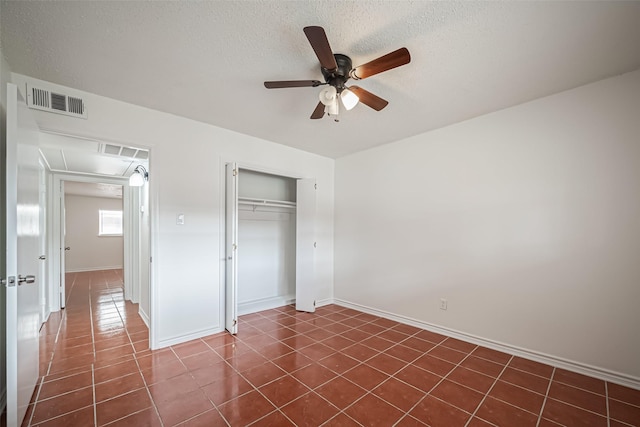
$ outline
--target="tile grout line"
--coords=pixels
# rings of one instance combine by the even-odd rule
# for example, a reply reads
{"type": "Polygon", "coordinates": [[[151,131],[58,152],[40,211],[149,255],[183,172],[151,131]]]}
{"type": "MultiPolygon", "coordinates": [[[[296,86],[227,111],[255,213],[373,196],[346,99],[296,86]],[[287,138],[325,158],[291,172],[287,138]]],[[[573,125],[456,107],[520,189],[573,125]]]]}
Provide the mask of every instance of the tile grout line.
{"type": "Polygon", "coordinates": [[[507,368],[508,365],[510,364],[514,357],[512,354],[508,361],[506,362],[501,371],[496,377],[493,383],[484,395],[482,399],[478,404],[476,408],[467,422],[466,421],[465,427],[467,427],[471,421],[476,415],[479,409],[485,401],[489,394],[495,386],[502,375],[507,368]]]}
{"type": "Polygon", "coordinates": [[[610,410],[609,405],[608,386],[608,381],[605,381],[605,393],[606,411],[607,427],[610,427],[610,410]]]}
{"type": "MultiPolygon", "coordinates": [[[[26,424],[29,426],[31,425],[37,404],[38,403],[42,385],[44,384],[44,379],[48,374],[49,376],[54,356],[56,351],[59,344],[59,338],[63,323],[67,317],[66,311],[64,311],[61,316],[60,322],[59,322],[54,343],[54,350],[51,355],[48,365],[46,373],[42,376],[41,381],[41,386],[38,391],[32,412],[28,423],[26,424]]],[[[71,285],[70,292],[73,287],[75,283],[75,275],[74,279],[71,285]]]]}
{"type": "Polygon", "coordinates": [[[547,385],[547,389],[545,395],[542,406],[539,413],[538,420],[535,427],[539,427],[540,423],[541,422],[544,410],[548,397],[549,393],[553,380],[553,378],[555,374],[556,368],[554,367],[552,371],[552,373],[549,379],[549,384],[547,385]]]}
{"type": "Polygon", "coordinates": [[[92,365],[91,370],[92,384],[93,404],[93,406],[94,426],[97,426],[97,412],[96,393],[95,374],[95,370],[93,364],[92,365]]]}
{"type": "Polygon", "coordinates": [[[40,380],[40,384],[38,390],[36,394],[36,398],[35,398],[32,411],[30,415],[29,420],[27,423],[27,426],[30,426],[33,420],[33,417],[35,412],[36,404],[38,403],[39,397],[42,387],[44,383],[44,375],[40,380]]]}
{"type": "MultiPolygon", "coordinates": [[[[150,408],[143,408],[145,409],[138,410],[132,413],[111,421],[99,427],[105,427],[110,425],[114,425],[114,424],[126,419],[127,418],[133,415],[134,415],[141,413],[150,408]]],[[[161,426],[163,426],[162,422],[161,421],[161,426]]]]}
{"type": "MultiPolygon", "coordinates": [[[[281,412],[286,419],[290,421],[295,425],[295,424],[285,413],[281,411],[279,407],[276,405],[266,396],[247,378],[238,370],[228,362],[226,363],[241,377],[249,384],[253,387],[253,389],[259,393],[266,400],[275,407],[275,411],[272,411],[256,420],[250,423],[250,425],[255,423],[264,418],[272,413],[277,411],[281,412]]],[[[275,365],[280,369],[286,374],[284,375],[264,384],[263,386],[271,383],[291,374],[283,369],[279,365],[275,365]]],[[[303,385],[309,389],[309,391],[287,403],[287,405],[296,400],[297,400],[308,393],[314,391],[305,384],[293,377],[297,381],[301,382],[303,385]]],[[[219,411],[221,415],[227,424],[230,425],[230,423],[223,414],[219,411]]],[[[235,399],[234,397],[223,404],[225,404],[235,399]]],[[[243,396],[249,393],[254,390],[251,390],[243,394],[243,396]]],[[[212,402],[212,403],[217,409],[217,405],[212,402]]]]}
{"type": "MultiPolygon", "coordinates": [[[[382,400],[386,403],[404,412],[403,416],[402,416],[393,424],[396,425],[409,415],[410,412],[414,409],[436,388],[445,380],[452,371],[461,366],[462,362],[472,355],[471,354],[478,346],[476,345],[473,350],[467,353],[465,357],[456,364],[454,366],[446,375],[442,376],[440,380],[427,392],[423,390],[419,389],[412,385],[396,377],[395,378],[395,374],[390,376],[391,377],[379,385],[381,385],[388,381],[390,378],[394,378],[398,381],[426,394],[416,402],[412,407],[405,411],[397,407],[390,402],[383,399],[382,400]]],[[[407,362],[407,366],[403,367],[401,370],[406,368],[408,366],[413,365],[416,361],[422,357],[427,354],[434,348],[444,341],[444,340],[437,344],[431,349],[426,352],[423,352],[412,361],[411,362],[407,362]]],[[[414,367],[424,370],[435,375],[440,376],[440,375],[417,366],[414,367]]],[[[431,357],[437,357],[432,355],[431,355],[431,357]]],[[[449,361],[446,362],[454,364],[449,361]]],[[[431,396],[437,399],[437,397],[431,396]]],[[[467,388],[469,388],[465,386],[461,385],[467,388]]]]}
{"type": "Polygon", "coordinates": [[[94,425],[96,426],[98,425],[97,418],[97,408],[96,395],[95,372],[96,351],[95,340],[95,336],[93,324],[93,320],[92,293],[92,281],[90,276],[89,281],[89,321],[91,328],[91,333],[93,349],[94,359],[94,363],[92,363],[91,368],[92,383],[93,403],[94,425]]]}
{"type": "MultiPolygon", "coordinates": [[[[431,394],[431,392],[441,384],[448,376],[452,371],[461,366],[463,362],[471,356],[471,353],[479,346],[475,345],[477,346],[470,352],[457,364],[456,364],[454,368],[447,373],[447,375],[443,376],[441,380],[428,391],[424,397],[411,407],[399,421],[408,416],[410,412],[414,409],[431,394]]],[[[471,415],[465,426],[469,423],[472,418],[473,418],[474,414],[471,415]]],[[[482,401],[478,404],[478,408],[481,405],[482,401]]],[[[449,405],[459,409],[455,405],[449,405]]],[[[439,400],[436,396],[431,396],[439,400]]],[[[467,411],[462,410],[466,413],[467,411]]],[[[506,369],[506,364],[505,367],[506,369]]],[[[497,382],[497,377],[496,380],[497,382]]],[[[477,412],[477,407],[476,410],[477,412]]]]}
{"type": "MultiPolygon", "coordinates": [[[[288,405],[297,400],[310,393],[314,393],[330,405],[338,409],[338,412],[333,416],[324,422],[322,423],[324,424],[334,418],[338,415],[345,412],[331,402],[315,391],[317,389],[328,383],[338,377],[340,377],[352,383],[358,387],[363,388],[358,385],[354,383],[347,378],[346,378],[341,375],[362,364],[365,363],[356,359],[347,354],[345,354],[337,350],[332,347],[329,347],[336,353],[344,354],[345,356],[350,358],[359,362],[360,363],[342,373],[339,373],[325,366],[320,364],[322,366],[336,374],[337,376],[328,380],[321,384],[320,384],[314,388],[309,387],[309,386],[296,378],[291,374],[303,369],[312,364],[317,363],[323,359],[317,360],[310,359],[312,363],[310,364],[290,372],[284,371],[286,374],[262,385],[264,386],[270,384],[286,376],[291,376],[294,380],[299,382],[308,389],[308,391],[297,397],[289,402],[282,406],[288,405]]],[[[262,417],[252,422],[251,424],[254,424],[259,421],[277,411],[281,413],[290,421],[295,425],[291,419],[283,412],[281,411],[281,407],[277,406],[254,385],[240,372],[232,366],[233,369],[246,381],[253,386],[254,389],[259,393],[270,403],[276,408],[275,410],[270,412],[262,417]]],[[[303,352],[302,354],[299,350],[303,349],[322,342],[324,340],[317,340],[307,336],[305,332],[301,332],[297,333],[297,331],[291,330],[297,334],[293,336],[303,335],[307,338],[311,339],[315,342],[306,346],[303,346],[299,348],[292,348],[292,352],[297,352],[305,356],[303,352]]],[[[351,404],[344,408],[345,410],[350,406],[358,401],[370,393],[367,392],[362,396],[351,404]]],[[[258,351],[249,344],[242,342],[246,345],[250,347],[254,351],[258,351]]],[[[284,328],[291,329],[288,326],[280,324],[284,328]]],[[[341,335],[334,332],[334,336],[341,335]]],[[[346,414],[345,414],[349,419],[353,419],[346,414]]],[[[242,338],[237,338],[238,340],[243,341],[242,338]]],[[[283,369],[279,365],[275,365],[279,367],[277,368],[283,369]]],[[[305,319],[302,321],[308,323],[305,319]]],[[[352,345],[357,344],[354,341],[352,345]]],[[[374,322],[371,321],[364,324],[374,322]]],[[[249,393],[249,392],[242,394],[244,395],[249,393]]],[[[296,318],[293,315],[292,318],[296,318]]],[[[356,328],[350,328],[351,330],[356,328]]],[[[371,336],[375,336],[372,333],[371,336]]],[[[279,338],[278,341],[282,341],[279,338]]],[[[376,355],[372,356],[368,360],[376,355]]],[[[339,323],[338,321],[334,323],[339,323]]],[[[387,328],[383,330],[390,329],[387,328]]],[[[377,351],[377,349],[372,349],[377,351]]],[[[230,401],[234,399],[230,399],[230,401]]],[[[371,347],[366,346],[369,348],[371,347]]],[[[325,357],[331,357],[327,356],[325,357]]],[[[258,329],[260,328],[255,328],[258,329]]],[[[247,337],[250,338],[252,337],[247,337]]],[[[286,353],[289,354],[291,353],[286,353]]],[[[226,417],[225,420],[226,422],[226,417]]]]}
{"type": "MultiPolygon", "coordinates": [[[[151,402],[151,406],[154,410],[160,422],[161,427],[164,427],[164,422],[161,417],[155,401],[149,390],[149,386],[144,376],[140,367],[138,358],[136,357],[134,352],[133,356],[133,360],[135,363],[138,371],[137,373],[141,376],[144,386],[144,387],[151,402]]],[[[126,332],[130,342],[132,341],[125,326],[125,332],[126,332]]],[[[145,408],[135,413],[142,412],[148,408],[145,408]]],[[[125,418],[134,414],[128,414],[125,418]]],[[[112,300],[113,303],[113,297],[112,300]]],[[[116,307],[117,310],[117,304],[116,307]]],[[[124,326],[124,320],[123,323],[124,326]]]]}

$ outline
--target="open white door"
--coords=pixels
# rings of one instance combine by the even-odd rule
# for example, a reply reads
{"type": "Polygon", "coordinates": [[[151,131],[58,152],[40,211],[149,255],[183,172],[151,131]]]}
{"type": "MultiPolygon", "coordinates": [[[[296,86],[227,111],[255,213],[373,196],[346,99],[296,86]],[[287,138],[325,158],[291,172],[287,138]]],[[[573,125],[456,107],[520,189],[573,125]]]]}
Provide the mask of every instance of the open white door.
{"type": "Polygon", "coordinates": [[[60,246],[59,250],[60,252],[60,291],[60,307],[61,309],[65,308],[66,300],[66,258],[65,260],[66,251],[71,249],[65,246],[66,226],[65,196],[64,181],[60,181],[60,222],[59,226],[60,234],[59,238],[60,246]]]}
{"type": "Polygon", "coordinates": [[[315,179],[298,179],[297,184],[296,217],[296,310],[310,312],[314,312],[316,303],[316,290],[317,288],[315,270],[315,254],[316,244],[315,225],[316,203],[316,184],[315,179]]]}
{"type": "Polygon", "coordinates": [[[6,259],[6,277],[2,280],[6,287],[7,410],[7,426],[19,426],[24,417],[39,375],[39,344],[38,333],[40,324],[39,301],[39,286],[36,275],[39,270],[39,175],[38,128],[16,86],[8,83],[7,94],[6,201],[6,259]]]}
{"type": "Polygon", "coordinates": [[[237,317],[238,306],[237,299],[237,271],[238,262],[237,258],[238,228],[238,168],[236,163],[230,163],[226,165],[226,240],[225,244],[226,250],[226,270],[225,287],[226,291],[225,324],[225,328],[232,334],[236,334],[238,330],[237,317]]]}

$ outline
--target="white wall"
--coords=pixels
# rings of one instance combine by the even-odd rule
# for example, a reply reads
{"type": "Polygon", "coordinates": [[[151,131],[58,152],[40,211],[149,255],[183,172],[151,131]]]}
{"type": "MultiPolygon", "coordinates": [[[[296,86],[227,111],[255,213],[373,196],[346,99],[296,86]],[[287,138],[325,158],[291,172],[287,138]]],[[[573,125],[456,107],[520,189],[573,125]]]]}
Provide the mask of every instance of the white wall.
{"type": "MultiPolygon", "coordinates": [[[[163,346],[222,330],[224,259],[224,162],[233,161],[283,174],[318,178],[318,227],[317,272],[319,276],[318,300],[331,298],[333,286],[333,160],[202,123],[90,94],[82,93],[87,106],[88,120],[35,111],[35,116],[41,129],[64,132],[150,148],[149,184],[150,188],[152,232],[152,283],[157,300],[151,301],[152,347],[163,346]],[[185,225],[176,225],[176,215],[185,213],[185,225]]],[[[28,77],[13,73],[11,78],[23,89],[28,77]]]]}
{"type": "Polygon", "coordinates": [[[123,210],[122,199],[83,196],[70,194],[65,194],[65,246],[71,248],[65,255],[65,271],[70,272],[101,270],[105,269],[122,268],[123,264],[123,236],[98,236],[99,224],[99,210],[123,210]]]}
{"type": "Polygon", "coordinates": [[[486,339],[619,373],[636,381],[640,380],[640,308],[640,70],[572,90],[336,160],[335,298],[348,301],[486,339]],[[439,310],[439,298],[448,298],[448,311],[439,310]]]}

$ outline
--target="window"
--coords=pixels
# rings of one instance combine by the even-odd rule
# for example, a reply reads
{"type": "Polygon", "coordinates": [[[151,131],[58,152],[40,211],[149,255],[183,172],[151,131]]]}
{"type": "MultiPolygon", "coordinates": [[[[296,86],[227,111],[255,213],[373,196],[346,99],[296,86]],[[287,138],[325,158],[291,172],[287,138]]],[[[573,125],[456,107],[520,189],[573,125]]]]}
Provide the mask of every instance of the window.
{"type": "Polygon", "coordinates": [[[123,232],[123,228],[122,211],[103,210],[99,210],[99,236],[122,236],[123,232]]]}

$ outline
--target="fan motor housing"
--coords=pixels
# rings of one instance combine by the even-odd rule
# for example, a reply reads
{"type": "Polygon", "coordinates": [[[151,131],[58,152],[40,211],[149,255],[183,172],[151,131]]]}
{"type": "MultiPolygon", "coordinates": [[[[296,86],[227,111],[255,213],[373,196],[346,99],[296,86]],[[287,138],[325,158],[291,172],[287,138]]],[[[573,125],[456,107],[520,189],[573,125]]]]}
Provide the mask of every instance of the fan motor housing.
{"type": "Polygon", "coordinates": [[[334,54],[335,59],[338,67],[334,70],[329,70],[321,66],[321,71],[325,79],[325,82],[332,86],[333,86],[340,90],[344,89],[344,85],[346,81],[350,78],[349,74],[352,68],[352,63],[351,59],[347,56],[342,54],[334,54]]]}

